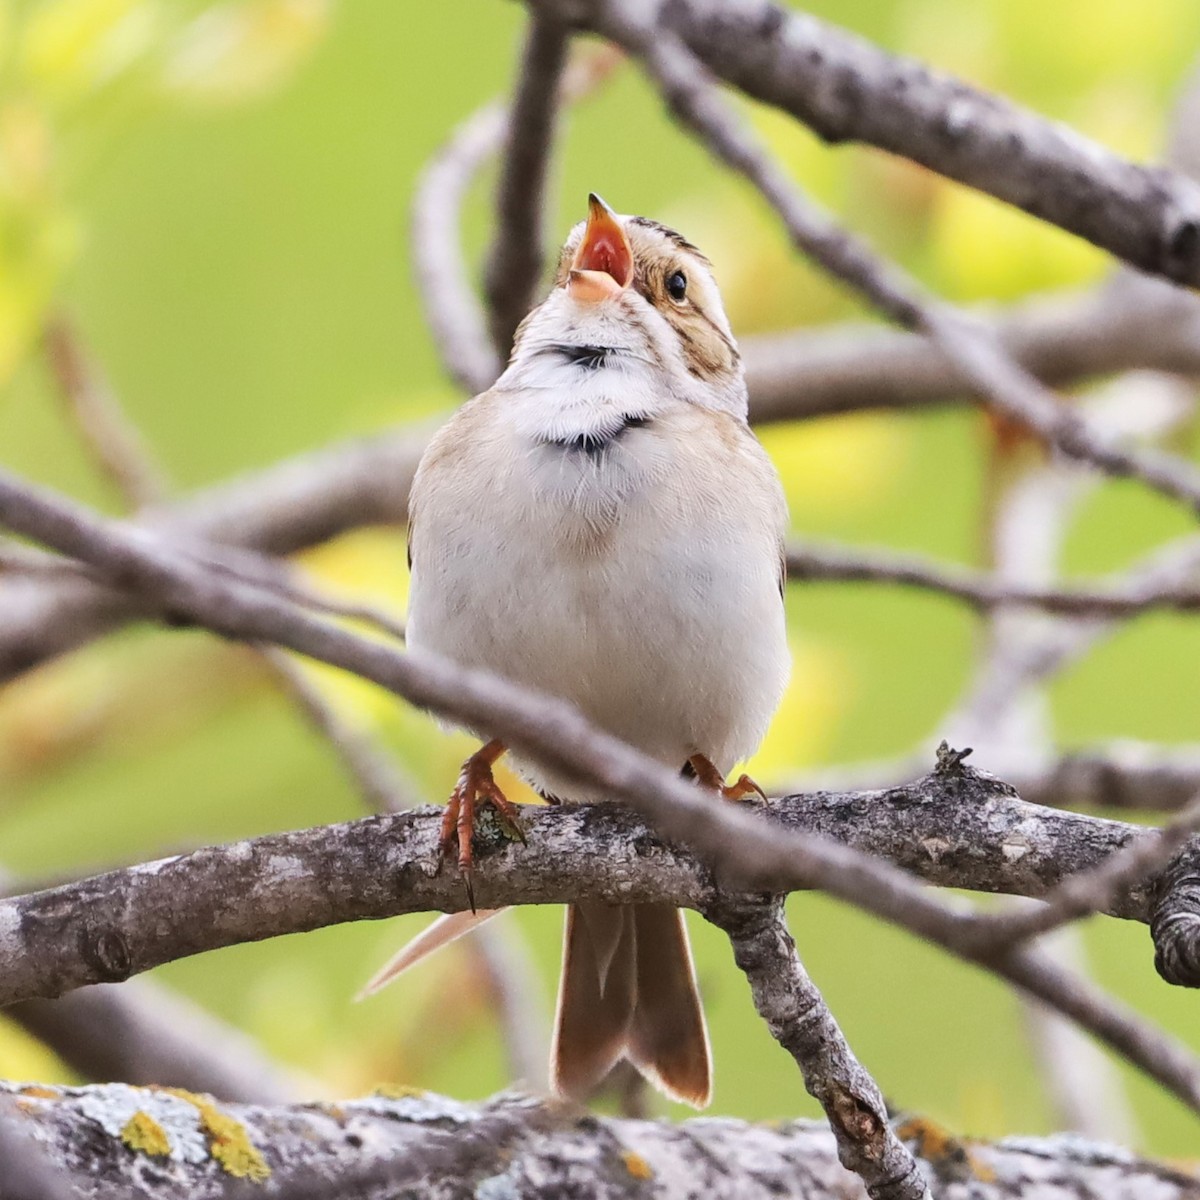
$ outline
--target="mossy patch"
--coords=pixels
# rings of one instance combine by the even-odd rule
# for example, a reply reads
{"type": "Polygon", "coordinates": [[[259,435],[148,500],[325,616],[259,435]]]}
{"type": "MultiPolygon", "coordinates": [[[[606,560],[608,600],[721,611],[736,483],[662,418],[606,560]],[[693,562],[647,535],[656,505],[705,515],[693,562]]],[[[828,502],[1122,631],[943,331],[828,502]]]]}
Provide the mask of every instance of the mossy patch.
{"type": "Polygon", "coordinates": [[[171,1152],[171,1144],[167,1133],[159,1122],[142,1110],[138,1110],[127,1121],[120,1135],[122,1142],[132,1150],[154,1157],[168,1157],[171,1152]]]}

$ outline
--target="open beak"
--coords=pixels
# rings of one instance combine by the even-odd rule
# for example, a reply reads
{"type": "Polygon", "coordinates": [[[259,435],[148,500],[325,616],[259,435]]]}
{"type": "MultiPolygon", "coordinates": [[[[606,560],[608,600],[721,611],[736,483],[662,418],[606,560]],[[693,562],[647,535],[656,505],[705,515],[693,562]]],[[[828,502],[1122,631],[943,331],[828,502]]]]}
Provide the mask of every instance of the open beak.
{"type": "Polygon", "coordinates": [[[628,287],[633,277],[633,259],[630,244],[613,210],[593,192],[589,197],[589,216],[582,241],[573,259],[566,288],[573,299],[595,303],[618,295],[628,287]]]}

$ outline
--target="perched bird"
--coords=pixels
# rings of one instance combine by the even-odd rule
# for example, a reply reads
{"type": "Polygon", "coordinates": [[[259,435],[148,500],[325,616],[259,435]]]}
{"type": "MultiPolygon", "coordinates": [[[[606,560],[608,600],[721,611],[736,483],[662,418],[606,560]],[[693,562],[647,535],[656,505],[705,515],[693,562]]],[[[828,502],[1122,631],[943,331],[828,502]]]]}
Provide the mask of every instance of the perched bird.
{"type": "MultiPolygon", "coordinates": [[[[747,424],[747,399],[740,359],[707,258],[679,234],[646,218],[618,216],[593,194],[587,220],[572,231],[562,251],[553,288],[519,327],[508,367],[493,387],[465,404],[432,440],[420,464],[411,493],[409,643],[568,700],[597,725],[730,799],[759,791],[746,776],[726,787],[725,774],[757,748],[784,690],[789,666],[782,597],[785,502],[777,473],[747,424]]],[[[582,903],[569,907],[550,1078],[560,1094],[585,1099],[622,1056],[670,1096],[702,1108],[712,1094],[710,1052],[682,913],[667,906],[582,903]]],[[[443,851],[458,843],[460,865],[469,878],[475,804],[490,803],[511,819],[516,815],[493,779],[492,766],[507,748],[492,740],[465,762],[443,823],[443,851]]],[[[384,968],[368,991],[492,913],[444,916],[384,968]]],[[[600,801],[606,797],[530,759],[514,765],[543,796],[554,801],[600,801]]]]}

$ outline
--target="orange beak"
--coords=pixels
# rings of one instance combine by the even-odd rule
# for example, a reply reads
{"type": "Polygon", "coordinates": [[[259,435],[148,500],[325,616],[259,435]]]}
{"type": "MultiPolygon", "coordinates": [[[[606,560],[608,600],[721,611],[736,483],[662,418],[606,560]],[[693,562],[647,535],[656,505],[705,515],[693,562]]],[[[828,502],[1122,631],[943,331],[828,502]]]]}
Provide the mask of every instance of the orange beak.
{"type": "Polygon", "coordinates": [[[589,196],[589,216],[582,241],[574,257],[568,277],[567,290],[573,299],[595,303],[618,295],[628,287],[633,277],[633,259],[630,244],[615,214],[604,201],[592,192],[589,196]]]}

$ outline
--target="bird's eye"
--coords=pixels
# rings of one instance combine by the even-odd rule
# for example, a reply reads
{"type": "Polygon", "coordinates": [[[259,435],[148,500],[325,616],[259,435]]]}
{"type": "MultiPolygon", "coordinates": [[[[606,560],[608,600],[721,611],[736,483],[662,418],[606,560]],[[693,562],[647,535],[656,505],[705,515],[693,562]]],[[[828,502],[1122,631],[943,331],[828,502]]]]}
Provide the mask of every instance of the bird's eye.
{"type": "Polygon", "coordinates": [[[666,289],[669,296],[675,303],[682,303],[686,296],[687,284],[687,279],[684,273],[679,270],[669,275],[666,281],[666,289]]]}

